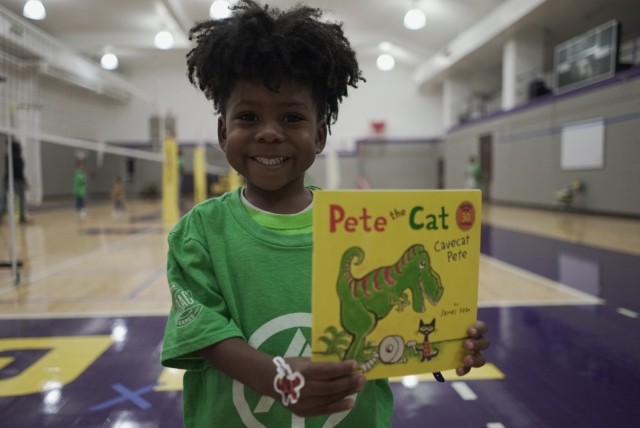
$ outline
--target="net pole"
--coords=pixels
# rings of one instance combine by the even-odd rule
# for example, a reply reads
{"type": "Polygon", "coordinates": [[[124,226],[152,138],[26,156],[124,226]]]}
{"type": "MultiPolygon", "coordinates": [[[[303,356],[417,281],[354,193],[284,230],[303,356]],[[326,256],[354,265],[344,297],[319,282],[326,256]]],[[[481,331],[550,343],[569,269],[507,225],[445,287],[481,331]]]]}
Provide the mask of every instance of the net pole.
{"type": "Polygon", "coordinates": [[[14,285],[18,285],[20,281],[20,276],[18,268],[17,253],[17,236],[15,212],[15,199],[14,176],[13,153],[13,138],[12,134],[8,134],[7,143],[7,179],[8,177],[6,195],[7,199],[6,204],[6,208],[8,212],[9,236],[10,258],[10,262],[12,277],[14,281],[14,285]]]}
{"type": "Polygon", "coordinates": [[[200,142],[193,152],[193,169],[194,191],[194,204],[197,204],[207,199],[207,179],[205,146],[203,142],[200,142]]]}
{"type": "Polygon", "coordinates": [[[179,182],[178,149],[175,133],[175,121],[171,115],[165,115],[164,120],[163,133],[162,137],[164,154],[163,158],[162,179],[162,218],[163,224],[166,229],[171,229],[178,221],[180,216],[179,201],[180,193],[179,182]]]}

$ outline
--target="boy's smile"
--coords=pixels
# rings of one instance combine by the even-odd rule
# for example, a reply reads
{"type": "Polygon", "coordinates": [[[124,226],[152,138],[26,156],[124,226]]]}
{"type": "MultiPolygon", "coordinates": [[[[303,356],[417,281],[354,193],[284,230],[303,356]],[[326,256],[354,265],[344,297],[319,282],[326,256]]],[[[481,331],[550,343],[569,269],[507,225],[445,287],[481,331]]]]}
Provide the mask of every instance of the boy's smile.
{"type": "Polygon", "coordinates": [[[286,82],[281,85],[278,92],[270,90],[260,82],[252,81],[238,81],[227,101],[225,115],[219,118],[218,127],[219,141],[229,163],[247,182],[246,196],[253,204],[251,197],[262,199],[282,200],[297,196],[304,191],[304,176],[306,171],[313,163],[317,154],[321,152],[326,142],[326,124],[319,117],[315,102],[309,89],[304,85],[294,82],[286,82]]]}
{"type": "Polygon", "coordinates": [[[260,157],[256,157],[255,160],[260,163],[267,166],[276,166],[281,164],[288,158],[280,157],[274,158],[260,157]]]}

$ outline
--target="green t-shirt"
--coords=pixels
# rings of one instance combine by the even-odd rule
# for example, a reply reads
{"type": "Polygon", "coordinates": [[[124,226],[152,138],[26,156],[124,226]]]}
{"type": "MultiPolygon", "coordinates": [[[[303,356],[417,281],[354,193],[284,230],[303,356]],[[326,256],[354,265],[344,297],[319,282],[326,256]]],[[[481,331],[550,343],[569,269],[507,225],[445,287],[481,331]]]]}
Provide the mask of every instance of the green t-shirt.
{"type": "Polygon", "coordinates": [[[74,174],[73,193],[75,197],[85,197],[87,189],[87,177],[86,172],[81,169],[76,169],[74,174]]]}
{"type": "Polygon", "coordinates": [[[465,176],[466,178],[465,183],[465,187],[473,189],[478,188],[480,181],[482,177],[482,171],[480,165],[476,163],[470,163],[465,166],[465,176]]]}
{"type": "Polygon", "coordinates": [[[195,352],[201,349],[231,337],[242,337],[253,347],[273,356],[310,356],[311,296],[311,261],[312,233],[286,233],[259,225],[252,217],[253,213],[243,206],[239,189],[197,205],[183,217],[169,235],[168,276],[173,302],[165,333],[162,362],[164,366],[186,369],[184,380],[184,419],[186,427],[203,428],[222,426],[227,427],[344,427],[390,427],[393,408],[393,397],[387,380],[369,381],[356,398],[356,407],[348,412],[305,419],[299,418],[271,398],[262,396],[213,368],[195,352]]]}

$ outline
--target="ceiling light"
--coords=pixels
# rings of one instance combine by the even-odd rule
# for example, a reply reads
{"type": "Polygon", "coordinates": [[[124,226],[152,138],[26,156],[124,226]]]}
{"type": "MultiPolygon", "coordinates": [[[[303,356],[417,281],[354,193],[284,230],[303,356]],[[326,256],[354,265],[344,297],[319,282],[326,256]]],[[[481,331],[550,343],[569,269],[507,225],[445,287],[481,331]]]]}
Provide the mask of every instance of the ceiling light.
{"type": "Polygon", "coordinates": [[[414,30],[423,28],[426,24],[426,17],[424,13],[419,9],[414,7],[407,12],[404,17],[404,25],[407,29],[414,30]]]}
{"type": "Polygon", "coordinates": [[[174,40],[172,35],[169,31],[163,30],[159,31],[155,37],[155,46],[159,49],[165,50],[170,49],[173,45],[174,40]]]}
{"type": "Polygon", "coordinates": [[[209,11],[209,15],[211,19],[222,19],[227,18],[231,16],[230,3],[226,1],[222,0],[215,0],[212,4],[209,11]]]}
{"type": "Polygon", "coordinates": [[[43,20],[46,16],[46,12],[44,6],[40,0],[28,0],[25,4],[23,10],[23,16],[30,19],[37,20],[43,20]]]}
{"type": "Polygon", "coordinates": [[[395,66],[395,59],[389,54],[385,53],[378,56],[376,63],[378,68],[383,71],[388,71],[392,70],[395,66]]]}
{"type": "Polygon", "coordinates": [[[106,70],[114,70],[118,68],[119,63],[118,59],[116,55],[110,52],[107,52],[102,56],[101,61],[101,67],[106,70]]]}

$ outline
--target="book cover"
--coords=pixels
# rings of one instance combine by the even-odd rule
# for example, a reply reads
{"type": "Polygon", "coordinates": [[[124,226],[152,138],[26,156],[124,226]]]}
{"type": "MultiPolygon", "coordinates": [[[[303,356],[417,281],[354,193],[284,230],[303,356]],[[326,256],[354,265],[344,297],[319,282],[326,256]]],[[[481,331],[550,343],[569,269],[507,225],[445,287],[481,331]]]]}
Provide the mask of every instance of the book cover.
{"type": "Polygon", "coordinates": [[[316,191],[314,198],[312,280],[312,361],[357,360],[368,379],[374,379],[442,371],[459,367],[465,354],[462,345],[468,327],[476,321],[477,310],[481,217],[481,192],[477,190],[355,190],[351,191],[316,191]]]}

